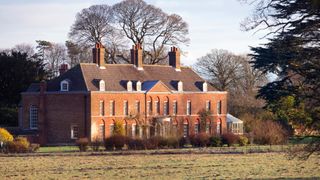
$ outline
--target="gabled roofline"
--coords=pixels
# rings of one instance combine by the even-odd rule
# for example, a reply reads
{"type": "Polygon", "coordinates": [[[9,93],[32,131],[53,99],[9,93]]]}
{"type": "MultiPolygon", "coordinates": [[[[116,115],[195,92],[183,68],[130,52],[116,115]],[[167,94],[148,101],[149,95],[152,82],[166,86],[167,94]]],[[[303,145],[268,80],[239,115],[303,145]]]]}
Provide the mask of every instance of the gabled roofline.
{"type": "Polygon", "coordinates": [[[85,64],[94,64],[92,63],[81,63],[80,62],[79,67],[80,65],[81,75],[84,81],[86,89],[86,91],[89,91],[89,87],[87,82],[86,79],[85,77],[84,79],[84,72],[82,68],[83,68],[82,65],[85,64]]]}
{"type": "Polygon", "coordinates": [[[145,92],[147,93],[151,92],[154,87],[158,84],[161,83],[168,91],[169,92],[171,93],[172,92],[161,80],[157,80],[157,82],[148,90],[145,92]]]}

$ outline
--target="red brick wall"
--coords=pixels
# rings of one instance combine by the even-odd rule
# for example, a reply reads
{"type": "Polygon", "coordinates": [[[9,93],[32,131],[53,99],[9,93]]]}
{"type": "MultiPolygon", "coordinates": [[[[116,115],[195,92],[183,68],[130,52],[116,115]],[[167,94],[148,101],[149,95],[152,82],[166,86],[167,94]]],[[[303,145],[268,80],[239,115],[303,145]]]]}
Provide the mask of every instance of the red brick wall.
{"type": "MultiPolygon", "coordinates": [[[[140,120],[145,121],[146,103],[147,100],[152,99],[152,107],[153,111],[151,115],[147,117],[147,122],[152,123],[152,118],[154,117],[163,116],[164,107],[163,102],[168,100],[169,104],[169,116],[173,117],[177,121],[179,134],[182,135],[183,131],[183,121],[187,119],[189,123],[189,134],[193,134],[195,121],[199,118],[198,113],[200,110],[205,108],[207,99],[211,101],[211,108],[212,116],[209,118],[211,123],[212,134],[216,134],[217,122],[221,118],[221,133],[226,132],[226,120],[227,104],[226,106],[227,98],[226,93],[178,93],[174,94],[164,93],[158,93],[153,92],[149,94],[137,93],[113,93],[113,94],[97,92],[93,92],[91,95],[91,110],[92,114],[91,119],[91,130],[92,128],[91,136],[92,138],[98,135],[97,129],[100,124],[105,124],[105,135],[110,136],[110,124],[112,124],[116,121],[120,121],[130,127],[134,123],[139,123],[134,120],[128,120],[124,115],[123,105],[124,101],[128,101],[129,107],[129,114],[135,115],[134,109],[136,100],[140,100],[140,111],[141,113],[140,120]],[[105,115],[100,117],[99,106],[100,100],[104,100],[105,115]],[[160,115],[155,114],[155,99],[160,99],[160,115]],[[110,116],[110,102],[111,100],[115,101],[115,116],[110,116]],[[176,100],[178,104],[178,111],[176,116],[172,116],[173,110],[173,101],[176,100]],[[192,105],[190,116],[186,116],[187,100],[190,100],[192,105]],[[217,103],[221,100],[222,102],[222,114],[218,115],[217,112],[217,103]]],[[[130,128],[128,128],[129,133],[130,135],[130,128]]]]}
{"type": "Polygon", "coordinates": [[[22,97],[23,112],[22,129],[29,129],[29,109],[31,105],[36,105],[38,108],[38,131],[41,137],[39,143],[44,144],[71,143],[75,141],[71,139],[71,125],[78,125],[79,129],[79,137],[84,137],[85,135],[90,133],[89,128],[89,120],[90,113],[89,102],[88,98],[85,99],[86,94],[76,94],[59,93],[55,94],[45,94],[43,98],[44,98],[44,109],[42,109],[39,103],[40,99],[39,94],[23,94],[22,97]],[[85,101],[87,101],[87,110],[85,110],[85,101]],[[87,112],[86,115],[87,124],[85,124],[85,112],[87,112]],[[85,132],[85,126],[87,126],[87,132],[85,132]],[[39,115],[43,112],[43,116],[39,115]]]}
{"type": "MultiPolygon", "coordinates": [[[[171,93],[160,92],[162,93],[151,92],[146,94],[142,93],[111,93],[91,92],[90,94],[72,93],[48,93],[44,95],[43,105],[44,109],[39,108],[39,113],[43,111],[43,116],[39,116],[39,130],[41,138],[49,144],[66,143],[71,143],[75,141],[71,139],[71,125],[78,125],[79,129],[79,137],[88,137],[95,138],[98,134],[98,129],[100,124],[105,124],[105,135],[110,136],[110,125],[116,121],[120,121],[128,127],[132,127],[134,123],[138,124],[140,121],[130,120],[124,116],[123,107],[124,101],[128,101],[129,109],[129,114],[136,115],[135,108],[135,102],[140,100],[140,116],[139,120],[152,124],[153,117],[163,116],[163,111],[164,107],[163,102],[168,100],[169,104],[169,116],[173,118],[177,122],[179,135],[183,136],[183,122],[186,121],[189,123],[189,134],[194,134],[194,125],[198,118],[198,112],[205,108],[207,99],[211,101],[211,107],[212,117],[209,118],[211,123],[212,134],[216,133],[217,120],[221,119],[222,133],[226,131],[227,93],[171,93]],[[150,99],[152,100],[152,105],[153,113],[146,118],[145,113],[146,109],[145,102],[150,99]],[[100,99],[104,101],[105,115],[100,117],[99,106],[100,99]],[[155,100],[160,99],[160,114],[155,116],[155,100]],[[115,101],[115,116],[110,116],[110,100],[115,101]],[[178,111],[176,116],[172,116],[173,110],[173,102],[175,99],[178,104],[178,111]],[[187,117],[186,113],[187,101],[191,100],[191,115],[187,117]],[[217,102],[222,100],[222,115],[217,115],[217,102]]],[[[22,98],[23,112],[23,118],[22,125],[23,129],[29,129],[29,106],[34,105],[41,107],[39,94],[23,94],[22,98]]],[[[129,136],[131,133],[131,128],[127,128],[129,136]]]]}

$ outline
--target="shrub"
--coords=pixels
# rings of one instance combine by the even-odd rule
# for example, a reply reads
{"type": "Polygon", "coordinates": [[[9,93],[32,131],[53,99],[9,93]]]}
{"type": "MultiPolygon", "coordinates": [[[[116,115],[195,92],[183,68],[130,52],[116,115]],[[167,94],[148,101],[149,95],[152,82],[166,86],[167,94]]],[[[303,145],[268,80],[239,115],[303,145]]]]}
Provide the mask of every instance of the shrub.
{"type": "Polygon", "coordinates": [[[205,146],[209,145],[209,136],[205,133],[201,133],[199,134],[190,136],[190,142],[193,147],[207,147],[205,146]]]}
{"type": "Polygon", "coordinates": [[[276,144],[282,144],[287,142],[288,138],[288,132],[278,123],[274,121],[268,120],[264,121],[260,120],[261,121],[256,121],[256,123],[253,129],[253,132],[252,132],[254,143],[261,144],[267,144],[271,145],[276,144]]]}
{"type": "Polygon", "coordinates": [[[124,146],[126,142],[126,140],[125,136],[119,135],[115,135],[113,136],[114,140],[114,146],[116,149],[117,150],[121,150],[124,146]]]}
{"type": "Polygon", "coordinates": [[[31,145],[30,143],[29,152],[35,152],[39,150],[40,146],[40,144],[32,143],[31,145]]]}
{"type": "Polygon", "coordinates": [[[106,138],[104,144],[105,150],[114,150],[114,144],[113,140],[115,140],[111,137],[113,136],[106,138]]]}
{"type": "Polygon", "coordinates": [[[0,142],[6,143],[7,142],[15,140],[14,139],[12,135],[5,129],[4,128],[0,128],[0,142]]]}
{"type": "Polygon", "coordinates": [[[110,137],[105,140],[105,149],[108,150],[113,150],[115,148],[117,150],[121,150],[124,146],[126,142],[126,137],[121,135],[114,135],[110,137]]]}
{"type": "Polygon", "coordinates": [[[188,139],[185,137],[181,137],[179,140],[179,147],[182,148],[188,143],[188,139]]]}
{"type": "Polygon", "coordinates": [[[81,152],[83,152],[87,151],[89,143],[89,142],[88,138],[78,138],[80,139],[76,140],[76,144],[81,152]]]}
{"type": "Polygon", "coordinates": [[[96,138],[92,140],[90,144],[91,145],[91,149],[94,151],[99,151],[100,146],[104,145],[102,144],[104,143],[100,140],[96,138]]]}
{"type": "Polygon", "coordinates": [[[249,139],[245,136],[239,136],[239,140],[238,138],[239,144],[240,146],[244,146],[248,145],[249,141],[249,139]]]}
{"type": "Polygon", "coordinates": [[[145,149],[145,140],[139,138],[135,139],[131,138],[128,138],[127,141],[128,148],[134,150],[141,150],[145,149]]]}
{"type": "Polygon", "coordinates": [[[221,136],[222,144],[228,144],[226,145],[230,146],[238,142],[239,137],[236,135],[232,133],[226,133],[221,136]]]}
{"type": "Polygon", "coordinates": [[[212,136],[209,138],[210,144],[210,146],[214,147],[218,147],[222,145],[221,138],[217,136],[212,136]]]}
{"type": "Polygon", "coordinates": [[[11,153],[25,153],[29,151],[30,144],[28,140],[26,138],[22,137],[17,137],[17,138],[13,140],[15,141],[8,141],[6,144],[6,152],[11,153]]]}
{"type": "Polygon", "coordinates": [[[168,137],[167,140],[167,147],[170,148],[178,148],[179,146],[179,139],[176,137],[175,137],[171,136],[173,137],[168,137]]]}
{"type": "Polygon", "coordinates": [[[124,136],[125,134],[125,130],[122,123],[119,121],[115,121],[114,126],[114,128],[113,135],[117,135],[124,136]]]}
{"type": "Polygon", "coordinates": [[[162,142],[162,137],[158,136],[154,136],[152,137],[147,140],[146,139],[145,147],[148,149],[158,149],[160,145],[161,140],[162,142]]]}

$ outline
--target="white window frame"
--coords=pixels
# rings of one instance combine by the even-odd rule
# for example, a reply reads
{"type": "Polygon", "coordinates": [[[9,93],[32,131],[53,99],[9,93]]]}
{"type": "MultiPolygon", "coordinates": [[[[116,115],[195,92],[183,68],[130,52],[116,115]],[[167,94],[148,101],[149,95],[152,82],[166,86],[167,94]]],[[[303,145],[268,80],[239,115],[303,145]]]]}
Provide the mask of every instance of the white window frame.
{"type": "Polygon", "coordinates": [[[132,81],[128,81],[127,84],[127,91],[132,91],[132,81]]]}
{"type": "Polygon", "coordinates": [[[110,115],[111,116],[115,116],[115,102],[116,101],[112,100],[109,102],[110,108],[109,107],[110,115]]]}
{"type": "Polygon", "coordinates": [[[100,140],[103,140],[105,137],[105,125],[104,124],[100,124],[99,126],[99,130],[98,131],[99,135],[98,136],[100,140]]]}
{"type": "Polygon", "coordinates": [[[164,101],[164,102],[163,106],[164,104],[163,108],[164,106],[163,111],[163,115],[165,116],[169,115],[169,105],[168,101],[164,101]]]}
{"type": "Polygon", "coordinates": [[[212,101],[208,100],[206,102],[206,111],[210,111],[211,109],[211,102],[212,101]]]}
{"type": "Polygon", "coordinates": [[[200,130],[200,124],[198,122],[194,124],[194,132],[195,134],[199,134],[200,130]]]}
{"type": "Polygon", "coordinates": [[[178,91],[181,92],[183,91],[183,83],[184,82],[180,81],[178,83],[178,91]]]}
{"type": "Polygon", "coordinates": [[[132,132],[132,137],[135,137],[136,135],[136,129],[137,125],[136,124],[132,124],[132,129],[131,127],[132,131],[131,134],[132,132]]]}
{"type": "Polygon", "coordinates": [[[184,123],[183,126],[183,137],[188,137],[189,135],[189,124],[188,123],[184,123]]]}
{"type": "Polygon", "coordinates": [[[31,105],[29,109],[29,121],[30,129],[38,129],[38,107],[34,105],[31,105]]]}
{"type": "Polygon", "coordinates": [[[216,127],[217,133],[218,134],[220,135],[221,133],[221,121],[220,119],[217,123],[217,129],[216,127]]]}
{"type": "Polygon", "coordinates": [[[203,83],[203,89],[202,87],[203,92],[207,92],[208,91],[208,87],[206,82],[203,83]]]}
{"type": "Polygon", "coordinates": [[[71,125],[70,129],[71,127],[71,139],[78,139],[79,137],[79,126],[75,124],[71,125]],[[76,132],[75,130],[76,128],[76,132]]]}
{"type": "Polygon", "coordinates": [[[173,115],[177,115],[177,111],[178,107],[177,108],[178,105],[176,100],[174,100],[173,103],[173,115]]]}
{"type": "Polygon", "coordinates": [[[104,116],[105,114],[105,109],[104,102],[105,101],[101,100],[99,102],[99,114],[100,116],[104,116]]]}
{"type": "Polygon", "coordinates": [[[112,136],[114,132],[114,123],[113,123],[109,125],[110,136],[112,136]]]}
{"type": "Polygon", "coordinates": [[[70,85],[68,81],[67,80],[63,80],[62,82],[61,80],[60,87],[60,91],[69,91],[70,85]],[[64,86],[65,85],[67,86],[64,86]]]}
{"type": "Polygon", "coordinates": [[[129,104],[127,100],[123,101],[123,114],[124,116],[128,116],[129,114],[129,104]]]}
{"type": "Polygon", "coordinates": [[[141,91],[141,82],[139,81],[137,81],[136,85],[136,89],[137,91],[141,91]]]}
{"type": "Polygon", "coordinates": [[[147,115],[151,115],[152,113],[152,102],[151,101],[147,101],[147,115]]]}
{"type": "Polygon", "coordinates": [[[190,100],[187,101],[187,106],[186,115],[191,115],[191,109],[192,111],[191,105],[192,105],[190,100]]]}
{"type": "Polygon", "coordinates": [[[104,80],[100,80],[99,83],[99,91],[105,91],[105,81],[104,80]]]}
{"type": "Polygon", "coordinates": [[[206,134],[210,134],[210,123],[206,122],[206,134]]]}
{"type": "Polygon", "coordinates": [[[155,114],[158,115],[160,114],[160,101],[155,101],[155,114]]]}
{"type": "Polygon", "coordinates": [[[137,114],[140,114],[140,101],[138,100],[136,100],[135,105],[135,110],[137,114]]]}

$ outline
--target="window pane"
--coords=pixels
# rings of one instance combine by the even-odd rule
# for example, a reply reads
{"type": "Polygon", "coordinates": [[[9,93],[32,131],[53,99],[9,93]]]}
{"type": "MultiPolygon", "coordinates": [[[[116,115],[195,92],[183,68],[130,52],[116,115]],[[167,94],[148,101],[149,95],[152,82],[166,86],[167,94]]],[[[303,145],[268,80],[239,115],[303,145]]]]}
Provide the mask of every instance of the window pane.
{"type": "Polygon", "coordinates": [[[188,131],[189,127],[188,124],[184,124],[183,129],[184,130],[183,133],[184,137],[188,137],[188,133],[189,135],[188,131]]]}
{"type": "Polygon", "coordinates": [[[77,139],[79,134],[77,133],[79,133],[79,129],[77,125],[72,125],[71,128],[71,138],[73,139],[77,139]]]}
{"type": "Polygon", "coordinates": [[[29,111],[30,117],[29,116],[30,125],[30,129],[37,129],[38,127],[38,108],[36,106],[32,105],[30,108],[30,113],[29,111]]]}
{"type": "Polygon", "coordinates": [[[115,101],[110,101],[110,107],[109,112],[110,110],[110,116],[114,116],[115,114],[115,101]]]}
{"type": "Polygon", "coordinates": [[[173,104],[173,115],[176,115],[177,113],[177,101],[174,101],[173,104]]]}
{"type": "Polygon", "coordinates": [[[128,101],[124,101],[124,106],[123,104],[124,110],[124,115],[127,116],[128,114],[128,101]]]}
{"type": "Polygon", "coordinates": [[[189,99],[187,102],[187,115],[191,115],[191,101],[189,99]]]}
{"type": "Polygon", "coordinates": [[[104,116],[105,115],[104,112],[104,101],[100,101],[99,106],[100,116],[104,116]]]}

